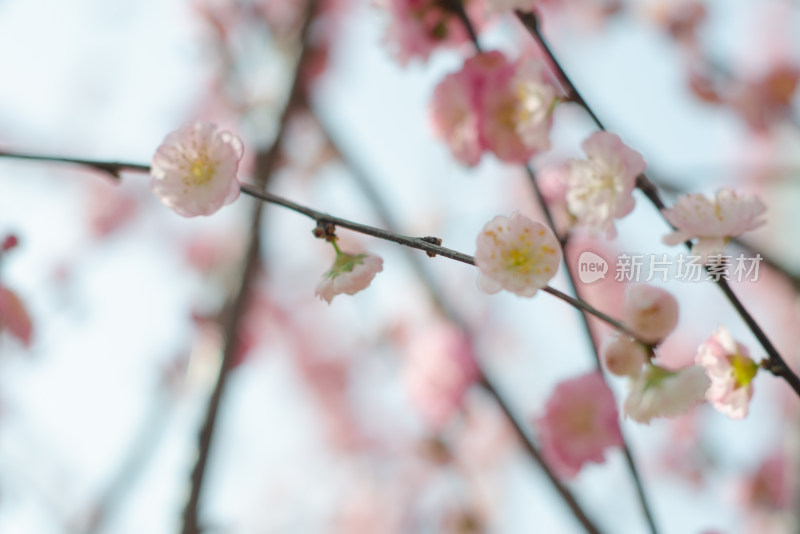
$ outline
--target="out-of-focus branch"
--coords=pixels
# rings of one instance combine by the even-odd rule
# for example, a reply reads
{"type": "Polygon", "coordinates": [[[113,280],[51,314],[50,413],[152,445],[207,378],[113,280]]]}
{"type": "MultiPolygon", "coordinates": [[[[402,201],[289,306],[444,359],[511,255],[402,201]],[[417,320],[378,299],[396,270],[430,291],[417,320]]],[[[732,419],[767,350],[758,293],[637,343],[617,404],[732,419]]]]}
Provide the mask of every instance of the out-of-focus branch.
{"type": "MultiPolygon", "coordinates": [[[[221,365],[215,386],[209,401],[205,417],[198,439],[198,456],[191,475],[191,486],[189,498],[183,512],[182,534],[201,534],[201,527],[198,513],[204,478],[219,408],[228,377],[233,366],[238,348],[238,338],[237,334],[247,303],[256,273],[260,255],[260,230],[263,204],[260,203],[254,207],[249,235],[247,252],[245,256],[239,286],[231,300],[224,323],[225,344],[221,365]]],[[[311,26],[318,4],[317,0],[308,0],[304,20],[299,39],[300,53],[295,69],[293,81],[279,123],[276,136],[270,148],[256,155],[256,180],[258,189],[265,189],[276,166],[285,132],[294,109],[302,99],[304,69],[310,54],[307,44],[311,26]]]]}
{"type": "Polygon", "coordinates": [[[158,385],[159,389],[144,420],[142,427],[131,444],[129,453],[124,459],[117,472],[93,508],[88,524],[81,534],[95,534],[102,531],[105,526],[124,500],[128,492],[156,450],[168,426],[169,406],[164,406],[174,400],[170,397],[169,386],[162,380],[158,385]]]}

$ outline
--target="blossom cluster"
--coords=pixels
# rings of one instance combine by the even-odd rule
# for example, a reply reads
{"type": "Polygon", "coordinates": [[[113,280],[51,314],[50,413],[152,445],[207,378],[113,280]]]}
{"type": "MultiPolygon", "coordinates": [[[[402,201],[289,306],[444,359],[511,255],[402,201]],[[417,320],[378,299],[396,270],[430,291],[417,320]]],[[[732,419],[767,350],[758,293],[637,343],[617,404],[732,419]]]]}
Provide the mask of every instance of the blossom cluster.
{"type": "Polygon", "coordinates": [[[446,76],[435,89],[431,105],[432,122],[435,131],[448,145],[454,157],[468,165],[477,165],[485,152],[490,152],[503,161],[510,163],[526,163],[533,155],[550,148],[549,132],[552,126],[552,116],[557,100],[556,88],[545,78],[542,63],[531,59],[510,60],[501,52],[493,51],[479,54],[465,61],[461,70],[446,76]]]}

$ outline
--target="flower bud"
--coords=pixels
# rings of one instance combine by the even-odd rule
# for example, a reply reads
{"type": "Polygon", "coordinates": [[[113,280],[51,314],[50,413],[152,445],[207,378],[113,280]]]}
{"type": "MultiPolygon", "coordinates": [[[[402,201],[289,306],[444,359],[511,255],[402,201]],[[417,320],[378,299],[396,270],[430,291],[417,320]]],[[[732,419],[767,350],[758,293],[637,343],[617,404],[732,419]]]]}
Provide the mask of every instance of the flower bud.
{"type": "Polygon", "coordinates": [[[632,329],[639,339],[646,343],[657,343],[663,340],[677,325],[679,308],[677,300],[668,292],[660,288],[648,285],[637,285],[629,288],[623,305],[623,322],[632,329]]]}
{"type": "Polygon", "coordinates": [[[640,343],[626,336],[620,335],[615,335],[606,346],[603,357],[606,367],[610,373],[619,376],[627,376],[636,379],[641,372],[643,366],[647,360],[647,352],[644,346],[640,343]]]}

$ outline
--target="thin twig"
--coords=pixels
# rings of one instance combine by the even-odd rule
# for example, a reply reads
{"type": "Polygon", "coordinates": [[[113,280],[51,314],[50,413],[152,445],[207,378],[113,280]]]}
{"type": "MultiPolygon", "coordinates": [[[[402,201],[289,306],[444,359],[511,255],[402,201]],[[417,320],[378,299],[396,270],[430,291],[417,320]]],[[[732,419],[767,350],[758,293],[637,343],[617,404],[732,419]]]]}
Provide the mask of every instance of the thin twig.
{"type": "MultiPolygon", "coordinates": [[[[274,194],[260,190],[258,186],[242,183],[240,187],[242,193],[265,202],[281,206],[301,214],[318,222],[328,223],[360,233],[420,250],[434,256],[440,256],[470,265],[475,265],[474,258],[467,254],[435,244],[425,238],[412,237],[392,232],[325,213],[294,202],[274,194]]],[[[644,345],[650,345],[639,339],[635,333],[619,321],[583,301],[572,297],[550,286],[545,286],[542,290],[575,307],[591,314],[623,333],[635,339],[644,345]]],[[[75,160],[68,158],[57,158],[27,155],[26,159],[79,164],[99,168],[104,162],[85,160],[75,160]]],[[[118,164],[126,169],[141,172],[149,172],[149,166],[133,164],[118,164]]],[[[268,153],[256,159],[260,161],[272,161],[274,166],[276,156],[270,157],[268,153]]],[[[265,171],[259,169],[258,174],[263,176],[265,171]]],[[[0,158],[5,154],[0,153],[0,158]]]]}
{"type": "MultiPolygon", "coordinates": [[[[430,255],[442,256],[447,258],[474,266],[475,262],[472,256],[427,241],[423,238],[410,237],[327,214],[298,204],[275,195],[257,190],[250,185],[242,184],[241,188],[242,192],[269,203],[277,204],[304,215],[318,222],[329,223],[361,233],[424,251],[430,255]]],[[[542,290],[575,307],[591,314],[627,335],[646,345],[647,343],[639,339],[635,333],[620,322],[585,302],[574,298],[550,286],[545,286],[542,290]]]]}
{"type": "MultiPolygon", "coordinates": [[[[715,281],[767,353],[768,359],[767,363],[764,367],[776,376],[783,377],[796,393],[800,397],[800,377],[794,373],[758,324],[741,302],[724,279],[720,278],[715,281]]],[[[603,124],[575,87],[557,60],[540,31],[538,19],[535,13],[516,11],[516,16],[524,26],[540,45],[551,61],[565,86],[570,99],[578,104],[586,111],[601,130],[607,130],[603,124]]],[[[656,187],[644,173],[637,178],[637,186],[663,216],[663,211],[666,207],[656,187]]],[[[691,242],[686,242],[687,247],[691,248],[691,242]]]]}
{"type": "Polygon", "coordinates": [[[49,162],[70,164],[82,166],[86,167],[109,174],[112,179],[119,180],[121,172],[126,171],[148,173],[150,172],[150,166],[132,163],[110,162],[71,158],[38,155],[0,150],[0,157],[42,162],[49,162]]]}

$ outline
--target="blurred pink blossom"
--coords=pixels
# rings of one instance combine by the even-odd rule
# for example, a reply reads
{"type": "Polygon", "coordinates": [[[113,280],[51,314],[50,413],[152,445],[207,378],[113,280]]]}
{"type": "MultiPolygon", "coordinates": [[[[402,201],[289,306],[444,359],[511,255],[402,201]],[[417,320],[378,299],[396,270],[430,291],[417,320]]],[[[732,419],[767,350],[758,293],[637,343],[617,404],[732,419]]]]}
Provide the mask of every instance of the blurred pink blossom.
{"type": "Polygon", "coordinates": [[[758,370],[758,365],[750,358],[748,349],[740,343],[736,342],[725,326],[720,326],[705,343],[699,346],[696,358],[696,363],[704,368],[711,382],[707,395],[708,399],[716,409],[734,419],[741,419],[747,415],[749,403],[753,393],[752,381],[758,370]]]}
{"type": "Polygon", "coordinates": [[[515,211],[510,217],[498,216],[485,225],[477,240],[475,263],[480,271],[479,286],[488,293],[495,293],[503,289],[507,290],[519,296],[532,297],[554,277],[561,263],[562,255],[559,241],[548,227],[541,223],[533,221],[515,211]]]}
{"type": "Polygon", "coordinates": [[[436,135],[440,137],[446,141],[454,157],[463,163],[473,166],[479,164],[483,151],[483,147],[480,141],[478,129],[478,114],[473,104],[473,95],[474,91],[466,72],[466,67],[472,60],[468,60],[465,64],[465,69],[461,71],[447,75],[435,88],[431,105],[432,126],[436,135]]]}
{"type": "Polygon", "coordinates": [[[346,294],[353,295],[369,286],[376,274],[382,270],[383,261],[380,257],[366,253],[358,254],[350,254],[337,251],[337,256],[331,269],[325,273],[316,288],[315,294],[330,304],[335,296],[339,294],[346,294]]]}
{"type": "Polygon", "coordinates": [[[0,330],[6,331],[19,340],[26,346],[30,345],[32,338],[32,322],[24,304],[14,291],[0,285],[0,330]]]}
{"type": "Polygon", "coordinates": [[[86,211],[92,233],[97,237],[106,237],[127,223],[136,215],[138,208],[138,200],[128,192],[119,189],[117,185],[110,186],[101,182],[92,181],[90,186],[88,204],[86,211]]]}
{"type": "Polygon", "coordinates": [[[665,290],[651,285],[641,284],[630,286],[627,290],[622,312],[623,322],[636,333],[640,340],[647,343],[658,343],[674,330],[678,322],[679,306],[675,297],[665,290]]]}
{"type": "Polygon", "coordinates": [[[528,57],[511,63],[501,52],[494,51],[477,55],[467,60],[460,71],[446,76],[435,89],[431,105],[431,114],[434,131],[447,142],[454,156],[466,165],[477,165],[484,151],[490,151],[503,161],[511,163],[526,163],[534,154],[550,148],[549,136],[552,125],[552,113],[557,101],[555,87],[545,79],[543,63],[528,57]]]}
{"type": "Polygon", "coordinates": [[[742,501],[751,507],[772,511],[787,509],[791,506],[793,497],[792,485],[793,479],[790,474],[794,473],[790,460],[783,452],[777,451],[766,458],[753,473],[749,475],[742,485],[740,491],[742,501]]]}
{"type": "MultiPolygon", "coordinates": [[[[453,47],[470,42],[470,37],[458,16],[441,5],[438,0],[379,0],[378,4],[390,14],[390,24],[387,31],[386,40],[402,65],[406,65],[412,58],[426,61],[432,52],[439,47],[453,47]]],[[[464,0],[464,7],[472,21],[481,21],[484,9],[484,0],[464,0]]]]}
{"type": "Polygon", "coordinates": [[[588,374],[562,382],[557,386],[547,402],[544,415],[536,420],[544,456],[562,476],[574,477],[587,462],[604,463],[604,451],[609,447],[622,446],[623,440],[620,429],[618,412],[613,394],[597,370],[588,374]]]}
{"type": "Polygon", "coordinates": [[[680,196],[674,207],[663,210],[664,217],[677,229],[663,238],[664,244],[675,245],[691,239],[697,239],[691,251],[692,255],[700,256],[706,264],[710,256],[722,253],[729,239],[758,228],[766,223],[762,217],[767,208],[756,195],[740,195],[731,189],[721,189],[712,200],[701,194],[696,193],[680,196]]]}
{"type": "Polygon", "coordinates": [[[241,139],[228,132],[221,131],[213,124],[198,121],[183,124],[179,129],[169,134],[154,155],[151,167],[151,186],[155,194],[168,206],[181,215],[188,217],[213,214],[223,206],[232,202],[238,197],[240,189],[236,174],[244,149],[241,139]]]}
{"type": "Polygon", "coordinates": [[[430,329],[413,338],[408,348],[408,354],[404,371],[404,380],[413,404],[432,427],[438,427],[445,423],[461,406],[465,393],[478,377],[479,373],[469,341],[459,330],[451,326],[444,326],[430,329]]]}
{"type": "Polygon", "coordinates": [[[606,132],[596,132],[583,142],[582,148],[588,159],[570,159],[567,199],[569,210],[593,237],[603,234],[611,240],[617,235],[613,220],[625,216],[633,210],[635,202],[632,195],[637,176],[645,170],[646,166],[644,160],[640,154],[626,146],[617,135],[606,132]]]}
{"type": "Polygon", "coordinates": [[[760,78],[741,82],[735,85],[728,99],[728,103],[747,123],[753,130],[760,131],[765,130],[774,123],[791,116],[793,99],[800,81],[800,68],[790,64],[778,64],[773,67],[760,78]]]}
{"type": "Polygon", "coordinates": [[[18,237],[14,234],[9,234],[4,238],[0,247],[0,251],[6,252],[18,246],[19,245],[19,241],[18,237]]]}

